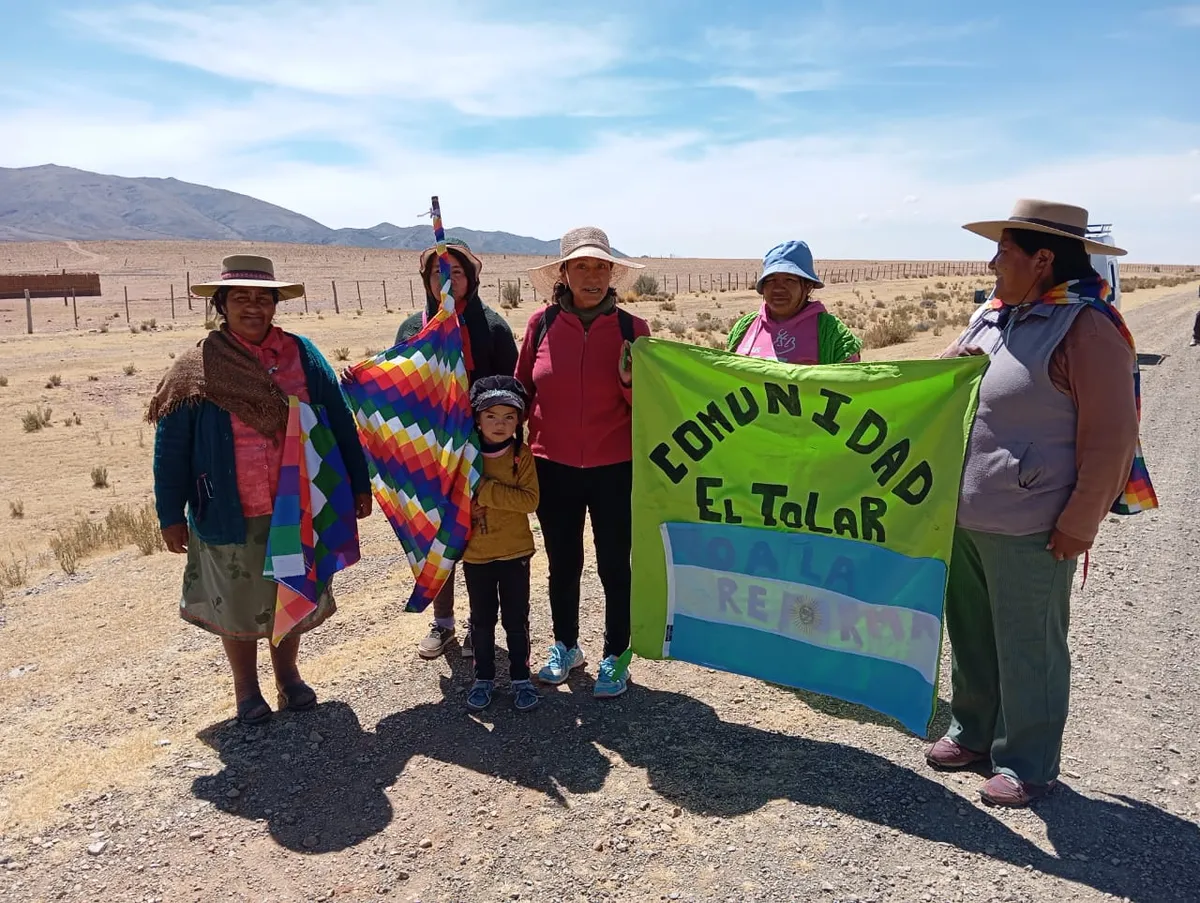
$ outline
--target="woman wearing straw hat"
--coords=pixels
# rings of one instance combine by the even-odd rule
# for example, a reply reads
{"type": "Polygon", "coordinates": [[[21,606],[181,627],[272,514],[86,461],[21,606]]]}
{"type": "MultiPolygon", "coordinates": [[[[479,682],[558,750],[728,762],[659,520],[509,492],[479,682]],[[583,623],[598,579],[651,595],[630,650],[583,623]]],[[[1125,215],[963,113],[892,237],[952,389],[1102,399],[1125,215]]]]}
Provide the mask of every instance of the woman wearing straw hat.
{"type": "Polygon", "coordinates": [[[743,316],[731,327],[726,350],[747,356],[796,364],[829,364],[858,361],[862,343],[839,318],[828,312],[822,303],[812,297],[812,292],[825,286],[816,274],[813,258],[808,244],[802,241],[786,241],[769,250],[763,258],[763,271],[755,287],[764,300],[761,309],[743,316]]]}
{"type": "Polygon", "coordinates": [[[516,373],[531,397],[528,428],[541,491],[538,512],[549,568],[549,592],[555,642],[538,678],[547,684],[561,684],[586,661],[578,640],[585,515],[590,515],[598,569],[605,596],[605,641],[593,694],[600,698],[618,696],[627,688],[626,652],[630,639],[632,459],[632,375],[629,350],[634,339],[650,334],[647,322],[617,307],[617,288],[625,286],[641,266],[614,256],[605,232],[592,226],[569,230],[561,240],[561,258],[530,271],[531,284],[551,305],[534,313],[527,324],[516,373]]]}
{"type": "MultiPolygon", "coordinates": [[[[223,325],[177,359],[161,382],[149,406],[147,420],[157,425],[154,458],[155,505],[168,551],[187,555],[180,606],[181,618],[221,637],[232,670],[239,722],[256,725],[272,715],[259,687],[256,664],[258,639],[270,639],[278,585],[263,576],[267,539],[279,480],[290,395],[315,406],[324,406],[353,487],[357,518],[367,518],[372,507],[369,477],[357,430],[332,369],[309,339],[287,333],[272,324],[279,302],[300,297],[302,285],[276,280],[271,259],[237,254],[224,259],[220,280],[191,287],[194,294],[211,298],[223,325]]],[[[297,665],[300,635],[322,623],[335,609],[333,595],[327,590],[314,611],[271,651],[279,707],[300,711],[314,708],[317,694],[302,680],[297,665]]]]}
{"type": "MultiPolygon", "coordinates": [[[[482,262],[462,240],[448,237],[446,244],[451,260],[451,291],[461,323],[465,359],[470,383],[489,376],[514,376],[518,353],[511,328],[504,317],[483,302],[478,293],[482,262]]],[[[456,634],[454,579],[453,574],[433,602],[433,620],[429,632],[418,644],[418,655],[424,659],[435,659],[443,654],[456,634]]],[[[408,317],[400,326],[395,339],[396,345],[415,336],[437,312],[441,303],[440,295],[441,287],[436,247],[428,247],[422,253],[420,259],[420,276],[426,295],[425,309],[408,317]]],[[[464,657],[474,656],[470,622],[460,648],[464,657]]]]}
{"type": "Polygon", "coordinates": [[[1078,556],[1087,554],[1107,513],[1133,513],[1157,506],[1140,453],[1137,367],[1132,341],[1119,313],[1108,303],[1110,288],[1092,268],[1089,254],[1123,255],[1126,251],[1087,240],[1088,211],[1076,206],[1022,199],[1009,219],[970,223],[964,228],[998,243],[991,267],[996,275],[995,299],[975,313],[965,331],[943,355],[989,354],[991,363],[981,382],[978,409],[968,444],[947,590],[946,621],[952,648],[952,720],[948,733],[927,751],[928,763],[943,770],[990,766],[994,775],[981,786],[982,800],[991,805],[1023,807],[1047,793],[1057,783],[1070,686],[1070,658],[1067,642],[1070,595],[1078,556]]]}

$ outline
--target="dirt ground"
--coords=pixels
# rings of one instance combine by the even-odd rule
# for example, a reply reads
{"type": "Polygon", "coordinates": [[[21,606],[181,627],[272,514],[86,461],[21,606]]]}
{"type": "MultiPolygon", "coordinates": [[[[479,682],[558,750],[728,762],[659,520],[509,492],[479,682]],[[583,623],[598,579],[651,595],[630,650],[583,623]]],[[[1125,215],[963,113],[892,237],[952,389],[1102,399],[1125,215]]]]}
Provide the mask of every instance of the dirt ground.
{"type": "MultiPolygon", "coordinates": [[[[0,336],[0,437],[7,450],[0,472],[0,575],[27,568],[23,585],[5,588],[0,610],[0,901],[284,901],[393,899],[405,901],[848,900],[873,901],[1200,900],[1200,672],[1190,646],[1200,637],[1197,507],[1200,363],[1187,345],[1198,287],[1194,284],[1127,295],[1125,306],[1141,352],[1166,356],[1144,370],[1144,443],[1164,507],[1158,513],[1106,523],[1072,619],[1073,713],[1067,733],[1065,786],[1033,811],[1003,814],[979,806],[976,775],[941,776],[923,767],[923,741],[861,708],[679,663],[634,662],[632,690],[618,701],[593,701],[588,676],[578,675],[527,716],[510,711],[504,694],[484,717],[469,717],[462,704],[470,667],[457,653],[428,664],[413,652],[428,619],[400,613],[411,582],[398,545],[378,513],[363,525],[363,561],[337,579],[339,614],[304,640],[301,666],[323,699],[315,713],[281,715],[262,728],[232,726],[231,688],[218,642],[177,619],[180,559],[127,548],[88,559],[68,578],[48,550],[55,530],[150,497],[151,430],[139,421],[149,395],[171,358],[202,337],[203,323],[159,316],[158,329],[0,336]],[[20,417],[35,406],[51,406],[50,427],[26,434],[20,417]],[[95,466],[107,467],[109,488],[91,488],[95,466]]],[[[389,344],[402,312],[283,313],[281,324],[313,338],[332,361],[343,347],[354,360],[389,344]]],[[[726,320],[754,305],[748,292],[633,306],[644,317],[684,323],[692,340],[710,340],[699,314],[726,320]]],[[[831,287],[824,295],[832,308],[866,313],[877,299],[917,295],[936,280],[831,287]]],[[[597,656],[602,634],[601,589],[590,565],[585,576],[582,645],[597,656]]],[[[875,359],[933,355],[953,336],[932,333],[870,354],[875,359]]],[[[549,645],[549,614],[535,590],[545,582],[544,557],[535,558],[534,648],[549,645]]],[[[507,314],[520,331],[532,305],[507,314]]]]}

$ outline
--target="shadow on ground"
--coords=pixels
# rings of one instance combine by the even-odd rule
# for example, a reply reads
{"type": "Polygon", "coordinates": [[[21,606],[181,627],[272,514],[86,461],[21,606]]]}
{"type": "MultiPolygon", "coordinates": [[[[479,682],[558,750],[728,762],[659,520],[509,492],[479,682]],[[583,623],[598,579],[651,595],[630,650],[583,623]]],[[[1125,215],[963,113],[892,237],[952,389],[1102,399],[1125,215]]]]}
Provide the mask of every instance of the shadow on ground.
{"type": "MultiPolygon", "coordinates": [[[[418,755],[511,781],[561,801],[564,795],[600,792],[611,766],[602,748],[618,753],[628,764],[646,769],[651,788],[666,800],[696,815],[732,817],[749,813],[778,798],[836,812],[920,838],[1040,871],[1136,901],[1195,900],[1200,869],[1200,827],[1137,799],[1085,797],[1064,787],[1038,806],[1057,855],[1048,855],[980,807],[965,804],[929,776],[854,747],[723,722],[710,706],[683,695],[633,686],[622,699],[594,704],[585,677],[568,692],[549,692],[541,709],[521,716],[511,710],[503,693],[481,721],[468,716],[461,706],[462,690],[468,682],[463,663],[454,661],[457,679],[443,678],[444,701],[395,713],[368,732],[345,703],[327,702],[308,715],[284,715],[267,728],[247,730],[227,723],[205,730],[200,737],[218,750],[226,769],[194,781],[193,793],[238,818],[266,819],[277,842],[293,851],[314,853],[343,849],[384,830],[394,815],[384,789],[402,775],[411,757],[418,755]],[[313,731],[321,736],[317,748],[311,746],[313,731]]],[[[914,769],[924,767],[914,747],[914,769]]]]}

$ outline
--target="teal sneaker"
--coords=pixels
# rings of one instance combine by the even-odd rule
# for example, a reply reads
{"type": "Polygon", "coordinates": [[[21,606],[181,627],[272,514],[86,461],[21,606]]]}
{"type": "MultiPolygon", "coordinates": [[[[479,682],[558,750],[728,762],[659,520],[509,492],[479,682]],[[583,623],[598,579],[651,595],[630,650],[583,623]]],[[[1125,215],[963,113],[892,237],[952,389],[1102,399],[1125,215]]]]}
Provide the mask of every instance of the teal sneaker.
{"type": "Polygon", "coordinates": [[[550,649],[547,663],[538,673],[538,680],[544,683],[555,685],[563,684],[568,678],[571,671],[584,666],[586,662],[585,656],[581,648],[577,645],[568,650],[562,642],[556,642],[550,649]]]}
{"type": "Polygon", "coordinates": [[[599,698],[612,698],[626,693],[629,674],[627,662],[622,660],[615,656],[608,656],[602,660],[599,666],[598,675],[594,687],[594,697],[599,698]]]}

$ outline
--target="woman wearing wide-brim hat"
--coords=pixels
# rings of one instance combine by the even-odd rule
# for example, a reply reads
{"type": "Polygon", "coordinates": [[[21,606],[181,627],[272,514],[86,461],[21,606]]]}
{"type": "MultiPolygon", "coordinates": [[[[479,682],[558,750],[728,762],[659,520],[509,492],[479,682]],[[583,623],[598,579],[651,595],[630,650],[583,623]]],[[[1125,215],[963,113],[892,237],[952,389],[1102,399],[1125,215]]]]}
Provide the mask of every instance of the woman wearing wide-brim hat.
{"type": "MultiPolygon", "coordinates": [[[[256,664],[258,640],[271,638],[278,584],[263,576],[267,539],[279,481],[290,396],[325,410],[353,488],[357,517],[368,517],[372,507],[369,474],[355,424],[333,370],[309,339],[284,332],[272,324],[279,302],[301,296],[304,286],[276,279],[271,259],[238,254],[224,259],[219,280],[192,286],[192,292],[212,300],[222,325],[177,359],[159,385],[146,416],[156,427],[154,478],[157,514],[168,551],[187,555],[179,613],[184,620],[221,637],[232,672],[239,722],[253,725],[270,717],[272,711],[259,689],[256,664]]],[[[300,677],[297,662],[300,635],[324,622],[335,610],[333,594],[327,589],[315,610],[271,651],[279,707],[303,712],[316,705],[316,694],[300,677]]]]}
{"type": "Polygon", "coordinates": [[[628,674],[622,658],[630,642],[632,455],[632,374],[629,347],[637,337],[649,335],[649,324],[617,306],[617,288],[630,284],[641,265],[615,256],[604,231],[586,226],[564,234],[559,259],[530,271],[530,282],[551,304],[533,314],[527,325],[516,372],[530,396],[528,430],[541,490],[538,512],[549,568],[549,593],[555,640],[539,680],[559,685],[586,662],[578,636],[585,517],[590,515],[598,570],[605,594],[605,640],[593,694],[601,698],[621,695],[626,690],[628,674]]]}
{"type": "MultiPolygon", "coordinates": [[[[492,376],[514,376],[518,353],[512,330],[504,317],[482,301],[479,294],[480,276],[484,264],[464,241],[451,237],[446,242],[451,262],[451,292],[462,327],[464,354],[469,382],[492,376]]],[[[433,618],[429,633],[419,641],[417,652],[422,659],[434,659],[442,655],[456,635],[454,580],[453,574],[432,602],[433,618]]],[[[436,247],[428,247],[421,253],[419,271],[426,298],[424,310],[411,315],[400,326],[395,339],[396,345],[415,336],[439,310],[441,285],[436,247]]],[[[470,623],[461,644],[462,656],[474,656],[470,623]]]]}
{"type": "Polygon", "coordinates": [[[966,329],[942,356],[988,354],[991,362],[980,385],[978,410],[968,442],[948,583],[945,616],[952,649],[952,720],[948,733],[927,751],[928,763],[943,770],[989,765],[994,775],[979,789],[986,804],[1023,807],[1047,793],[1057,783],[1070,687],[1070,656],[1067,644],[1070,597],[1078,557],[1087,553],[1108,513],[1134,513],[1157,505],[1139,450],[1136,355],[1121,316],[1109,303],[1110,287],[1093,269],[1089,254],[1123,255],[1124,251],[1087,238],[1088,212],[1078,206],[1022,199],[1008,219],[974,222],[964,228],[998,244],[990,266],[996,275],[995,299],[975,313],[966,329]]]}

